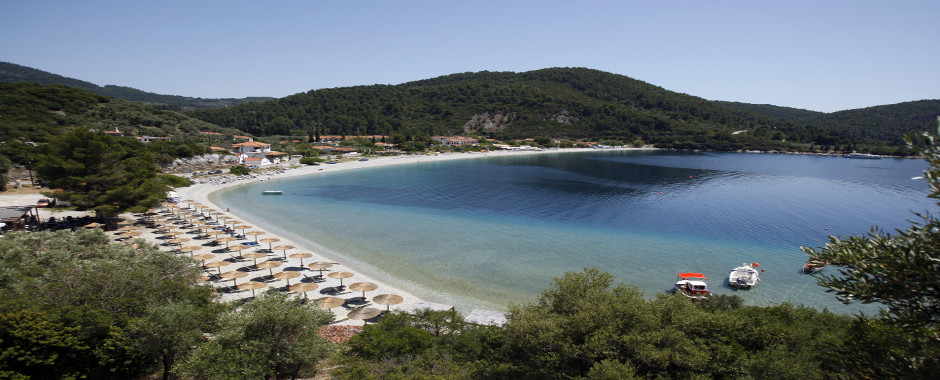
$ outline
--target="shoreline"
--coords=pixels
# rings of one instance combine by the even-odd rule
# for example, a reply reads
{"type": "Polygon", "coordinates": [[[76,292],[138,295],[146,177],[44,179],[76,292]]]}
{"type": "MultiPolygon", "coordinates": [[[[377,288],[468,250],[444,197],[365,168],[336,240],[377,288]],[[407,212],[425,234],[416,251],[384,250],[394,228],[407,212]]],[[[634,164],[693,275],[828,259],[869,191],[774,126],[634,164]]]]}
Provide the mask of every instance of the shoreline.
{"type": "MultiPolygon", "coordinates": [[[[371,295],[389,293],[401,295],[406,299],[403,303],[392,307],[392,309],[401,309],[420,302],[444,303],[457,306],[457,311],[464,315],[470,312],[465,306],[505,309],[505,305],[485,304],[485,297],[466,297],[430,289],[417,284],[408,279],[385,272],[373,264],[358,260],[351,255],[340,252],[333,252],[314,241],[295,236],[277,226],[263,225],[244,210],[233,209],[225,213],[234,217],[257,224],[267,235],[282,239],[276,244],[287,244],[296,247],[292,252],[308,252],[315,255],[304,262],[324,261],[339,262],[343,265],[334,266],[334,270],[346,270],[357,274],[350,282],[368,281],[380,285],[371,295]]],[[[568,149],[537,151],[503,151],[484,153],[460,153],[369,158],[369,161],[348,161],[335,164],[321,164],[317,166],[301,166],[287,169],[272,167],[273,171],[256,171],[254,175],[246,178],[216,177],[203,177],[208,183],[200,183],[187,187],[174,189],[180,196],[184,203],[189,200],[220,210],[227,209],[214,200],[212,194],[224,189],[262,182],[272,179],[280,179],[361,169],[452,160],[540,154],[555,154],[598,151],[591,148],[572,148],[568,149]]],[[[612,148],[618,150],[650,150],[653,148],[612,148]]],[[[290,259],[291,263],[297,259],[290,259]]]]}

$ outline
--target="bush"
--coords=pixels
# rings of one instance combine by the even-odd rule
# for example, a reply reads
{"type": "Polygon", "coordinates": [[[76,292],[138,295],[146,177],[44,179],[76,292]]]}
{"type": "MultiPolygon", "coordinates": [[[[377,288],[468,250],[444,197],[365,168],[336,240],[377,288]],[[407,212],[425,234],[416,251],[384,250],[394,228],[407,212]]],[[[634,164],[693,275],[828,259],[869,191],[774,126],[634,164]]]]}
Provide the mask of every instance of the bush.
{"type": "Polygon", "coordinates": [[[187,187],[193,184],[190,179],[169,174],[158,174],[157,177],[157,181],[173,188],[182,187],[187,187]]]}
{"type": "Polygon", "coordinates": [[[300,163],[306,165],[317,165],[324,160],[321,159],[316,157],[304,157],[300,159],[300,163]]]}
{"type": "Polygon", "coordinates": [[[243,165],[236,165],[229,170],[229,173],[235,175],[246,175],[250,173],[252,171],[247,166],[243,165]]]}

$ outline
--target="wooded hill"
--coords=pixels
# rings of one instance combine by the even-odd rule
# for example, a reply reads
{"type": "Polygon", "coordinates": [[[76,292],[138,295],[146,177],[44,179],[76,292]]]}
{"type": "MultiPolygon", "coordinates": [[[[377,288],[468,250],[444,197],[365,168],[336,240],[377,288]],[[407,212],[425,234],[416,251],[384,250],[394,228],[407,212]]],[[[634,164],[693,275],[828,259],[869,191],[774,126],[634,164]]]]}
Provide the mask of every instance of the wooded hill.
{"type": "Polygon", "coordinates": [[[849,116],[824,119],[828,114],[770,106],[766,107],[714,101],[675,92],[624,76],[583,68],[552,68],[521,73],[503,72],[462,73],[396,85],[379,85],[315,90],[262,103],[246,104],[224,109],[197,110],[186,114],[223,126],[237,128],[256,135],[287,135],[308,134],[357,135],[402,133],[406,135],[424,134],[431,135],[476,134],[501,140],[534,137],[631,141],[638,138],[661,147],[725,150],[746,149],[794,149],[799,145],[902,145],[899,138],[908,132],[932,130],[932,122],[922,115],[940,115],[940,104],[927,102],[914,108],[899,105],[876,107],[878,134],[871,131],[873,125],[856,123],[863,115],[859,110],[836,113],[849,116]],[[814,120],[834,120],[812,124],[814,120]]]}
{"type": "Polygon", "coordinates": [[[209,108],[226,107],[244,103],[271,100],[271,97],[226,98],[221,99],[197,98],[173,95],[163,95],[143,91],[129,87],[113,85],[98,86],[92,83],[51,73],[28,67],[6,62],[0,62],[0,82],[26,82],[42,84],[60,84],[85,90],[97,94],[127,100],[143,102],[160,109],[180,111],[209,108]]]}
{"type": "Polygon", "coordinates": [[[878,141],[891,145],[903,145],[903,136],[909,133],[918,133],[926,131],[936,132],[935,120],[940,114],[940,100],[921,100],[908,102],[827,113],[818,112],[792,108],[731,102],[721,102],[727,105],[738,109],[796,123],[802,123],[830,134],[836,134],[858,141],[871,140],[878,141]]]}
{"type": "Polygon", "coordinates": [[[45,85],[30,83],[0,83],[0,155],[7,156],[17,163],[23,163],[29,159],[27,152],[34,151],[33,147],[46,143],[51,136],[61,135],[78,126],[105,131],[119,130],[126,135],[139,136],[170,137],[172,141],[159,143],[167,154],[184,157],[201,153],[205,150],[204,146],[213,142],[200,135],[199,131],[211,131],[223,133],[214,137],[231,141],[231,135],[243,133],[237,130],[224,128],[171,111],[159,110],[143,103],[111,98],[64,85],[45,85]]]}

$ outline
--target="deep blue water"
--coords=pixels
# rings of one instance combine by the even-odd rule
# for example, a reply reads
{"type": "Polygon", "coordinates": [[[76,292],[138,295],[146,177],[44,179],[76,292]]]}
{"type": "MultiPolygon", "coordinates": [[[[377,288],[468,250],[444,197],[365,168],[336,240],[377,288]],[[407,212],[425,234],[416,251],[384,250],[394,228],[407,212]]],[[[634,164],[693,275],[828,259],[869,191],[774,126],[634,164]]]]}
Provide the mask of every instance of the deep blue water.
{"type": "Polygon", "coordinates": [[[595,152],[508,156],[435,162],[415,160],[410,164],[282,179],[227,189],[213,195],[214,202],[234,210],[251,222],[285,231],[289,237],[382,279],[398,278],[407,281],[401,285],[431,300],[466,306],[498,307],[532,301],[556,276],[594,266],[652,296],[671,287],[678,271],[705,272],[715,293],[739,294],[751,304],[762,305],[790,302],[845,312],[873,310],[845,307],[799,271],[806,258],[798,247],[824,245],[828,235],[864,234],[875,224],[889,230],[910,226],[911,210],[922,211],[935,207],[927,197],[927,186],[924,180],[911,180],[926,168],[924,161],[899,159],[863,160],[821,156],[647,151],[599,151],[595,152]],[[759,262],[763,280],[756,289],[736,292],[722,285],[730,269],[746,262],[759,262]],[[262,189],[282,189],[284,196],[261,196],[262,189]]]}

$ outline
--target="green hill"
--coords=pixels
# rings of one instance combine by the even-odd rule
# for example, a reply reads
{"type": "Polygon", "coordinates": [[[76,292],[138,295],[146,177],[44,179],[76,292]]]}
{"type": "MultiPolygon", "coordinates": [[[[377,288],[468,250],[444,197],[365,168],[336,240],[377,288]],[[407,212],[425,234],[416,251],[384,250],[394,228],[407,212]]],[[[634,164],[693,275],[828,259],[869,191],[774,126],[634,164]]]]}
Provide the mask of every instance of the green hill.
{"type": "Polygon", "coordinates": [[[408,135],[476,134],[499,139],[546,137],[595,140],[605,139],[631,141],[636,138],[670,147],[715,149],[776,148],[785,139],[792,141],[811,141],[816,133],[800,124],[746,111],[697,97],[674,92],[624,76],[583,68],[554,68],[521,73],[501,72],[462,73],[397,85],[381,85],[315,90],[263,103],[245,104],[230,108],[190,111],[189,115],[224,126],[236,128],[258,135],[286,135],[296,132],[343,135],[390,134],[398,132],[408,135]],[[743,130],[748,133],[731,134],[743,130]]]}
{"type": "Polygon", "coordinates": [[[805,124],[813,128],[854,141],[875,141],[890,145],[903,145],[903,137],[909,134],[935,130],[935,120],[940,114],[940,100],[921,100],[915,101],[828,113],[824,113],[777,106],[724,102],[728,106],[782,120],[805,124]]]}
{"type": "Polygon", "coordinates": [[[142,136],[193,138],[198,136],[198,131],[214,131],[232,134],[242,133],[232,129],[225,130],[218,126],[171,111],[157,109],[142,103],[111,98],[71,87],[60,85],[43,85],[31,83],[0,83],[0,141],[9,141],[13,139],[24,139],[30,141],[45,141],[45,136],[61,134],[70,127],[81,126],[108,131],[118,129],[127,135],[142,136]]]}
{"type": "Polygon", "coordinates": [[[58,75],[16,64],[4,62],[0,62],[0,82],[28,82],[42,84],[60,84],[85,90],[93,93],[110,97],[147,103],[161,109],[180,111],[210,108],[227,107],[244,103],[264,101],[274,99],[269,97],[253,97],[237,99],[233,98],[215,99],[196,98],[173,95],[164,95],[147,92],[128,87],[111,85],[101,86],[88,82],[58,75]]]}

